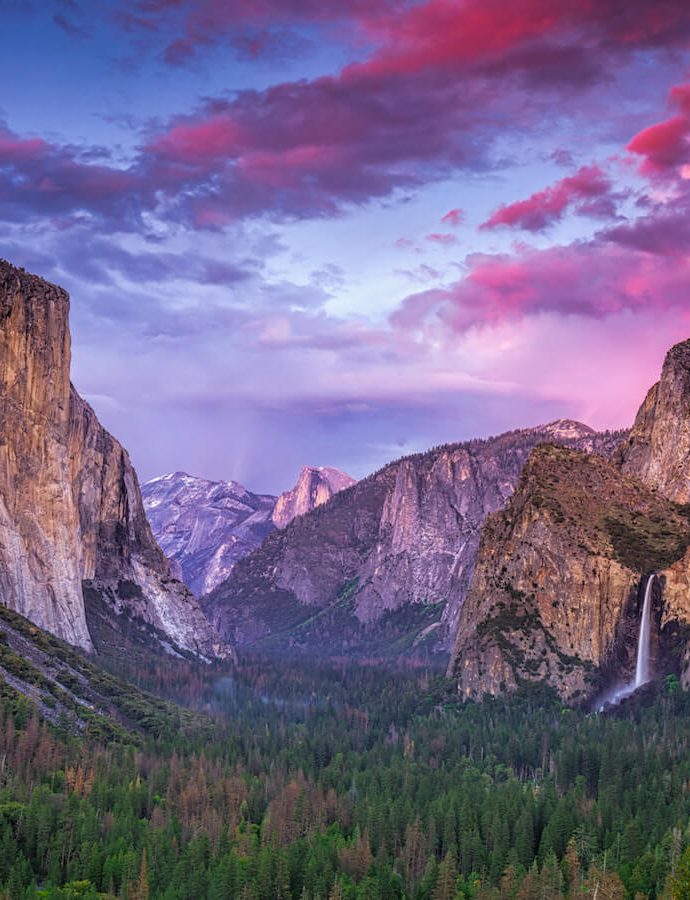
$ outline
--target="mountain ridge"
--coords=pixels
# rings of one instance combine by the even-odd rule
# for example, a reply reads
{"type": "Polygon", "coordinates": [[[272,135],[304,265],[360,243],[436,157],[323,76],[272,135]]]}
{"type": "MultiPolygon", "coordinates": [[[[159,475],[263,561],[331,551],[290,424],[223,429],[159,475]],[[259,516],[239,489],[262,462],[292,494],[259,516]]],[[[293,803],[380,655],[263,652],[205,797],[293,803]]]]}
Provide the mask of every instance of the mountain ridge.
{"type": "Polygon", "coordinates": [[[408,651],[432,652],[448,647],[473,564],[481,525],[488,514],[504,504],[532,447],[564,431],[585,449],[611,453],[626,433],[600,434],[572,420],[558,420],[540,428],[516,430],[497,437],[443,445],[393,461],[335,496],[328,503],[292,521],[283,531],[270,534],[262,546],[237,564],[227,581],[202,600],[202,606],[220,632],[240,645],[282,645],[303,653],[316,646],[318,652],[385,653],[395,646],[408,651]],[[385,634],[377,644],[375,633],[380,624],[385,634]],[[391,621],[397,616],[402,620],[398,630],[391,621]]]}
{"type": "Polygon", "coordinates": [[[237,562],[262,543],[266,536],[275,528],[284,527],[295,517],[326,501],[337,491],[355,482],[349,475],[331,467],[304,467],[294,488],[278,496],[254,493],[238,482],[206,479],[180,471],[159,476],[141,486],[145,510],[156,538],[181,579],[197,597],[211,591],[226,579],[237,562]]]}

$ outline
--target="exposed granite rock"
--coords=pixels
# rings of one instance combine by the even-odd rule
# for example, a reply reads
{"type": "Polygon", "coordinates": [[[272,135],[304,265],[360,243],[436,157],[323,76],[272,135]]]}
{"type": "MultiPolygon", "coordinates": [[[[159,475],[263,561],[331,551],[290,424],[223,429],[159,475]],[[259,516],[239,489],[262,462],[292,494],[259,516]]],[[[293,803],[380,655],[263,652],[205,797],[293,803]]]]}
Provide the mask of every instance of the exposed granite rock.
{"type": "Polygon", "coordinates": [[[124,613],[163,632],[175,647],[207,657],[231,653],[209,624],[189,590],[170,576],[169,564],[155,542],[145,515],[137,479],[126,452],[101,426],[95,415],[70,384],[69,298],[64,291],[1,260],[0,265],[0,505],[0,601],[48,631],[89,651],[94,647],[86,619],[82,582],[101,594],[117,613],[124,613]]]}
{"type": "Polygon", "coordinates": [[[518,488],[505,510],[492,515],[484,527],[473,579],[461,613],[449,675],[457,679],[461,696],[472,699],[513,690],[521,681],[547,681],[567,702],[585,701],[600,689],[609,672],[619,678],[632,675],[644,576],[658,570],[664,594],[657,597],[657,618],[661,626],[690,624],[690,602],[687,547],[690,543],[690,522],[684,510],[620,471],[604,458],[546,445],[534,449],[522,474],[518,488]]]}
{"type": "Polygon", "coordinates": [[[221,634],[242,644],[277,645],[311,653],[395,653],[448,648],[473,569],[481,527],[487,515],[502,507],[512,492],[524,463],[535,444],[554,439],[591,451],[610,453],[621,439],[621,434],[600,435],[579,423],[560,421],[544,427],[514,432],[492,439],[445,446],[397,461],[336,495],[328,503],[292,521],[284,530],[271,534],[259,549],[237,564],[229,579],[201,602],[221,634]]]}
{"type": "Polygon", "coordinates": [[[63,290],[0,261],[0,600],[45,629],[84,649],[92,649],[81,593],[81,555],[78,509],[73,495],[68,440],[70,417],[70,336],[68,326],[69,297],[63,290]]]}
{"type": "Polygon", "coordinates": [[[355,479],[343,472],[335,468],[325,467],[303,467],[298,478],[296,485],[290,490],[282,493],[276,501],[272,516],[272,521],[277,528],[284,528],[296,517],[304,514],[325,503],[333,496],[340,491],[355,484],[355,479]]]}
{"type": "Polygon", "coordinates": [[[620,448],[617,459],[623,471],[638,478],[670,499],[680,503],[690,502],[690,340],[674,345],[666,356],[659,382],[651,388],[638,413],[629,437],[620,448]]]}
{"type": "Polygon", "coordinates": [[[198,596],[208,593],[228,577],[236,562],[258,546],[274,528],[271,519],[276,501],[274,496],[253,494],[237,482],[211,481],[176,472],[153,479],[142,486],[144,506],[156,539],[168,558],[178,565],[181,579],[198,596]]]}

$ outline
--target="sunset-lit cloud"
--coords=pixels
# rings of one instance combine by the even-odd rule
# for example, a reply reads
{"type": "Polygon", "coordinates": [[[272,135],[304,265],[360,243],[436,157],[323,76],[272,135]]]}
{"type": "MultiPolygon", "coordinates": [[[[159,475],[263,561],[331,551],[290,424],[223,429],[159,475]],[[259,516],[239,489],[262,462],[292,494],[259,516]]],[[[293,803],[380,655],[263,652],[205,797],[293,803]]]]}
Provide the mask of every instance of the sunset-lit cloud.
{"type": "Polygon", "coordinates": [[[338,465],[360,476],[384,462],[383,448],[414,449],[568,414],[615,427],[629,422],[669,343],[690,334],[690,89],[687,85],[690,15],[687,4],[584,0],[386,0],[382,3],[299,0],[142,0],[96,5],[74,2],[9,9],[14,36],[0,64],[6,83],[15,84],[20,65],[33,70],[0,106],[0,254],[71,289],[75,381],[128,446],[144,477],[172,467],[241,480],[260,490],[279,490],[301,463],[338,465]],[[47,101],[58,57],[64,109],[47,101]]]}
{"type": "Polygon", "coordinates": [[[483,223],[482,228],[489,229],[503,225],[537,232],[560,220],[567,211],[574,208],[577,213],[603,218],[615,216],[611,183],[600,168],[596,166],[583,166],[573,175],[566,177],[549,187],[533,194],[527,199],[517,201],[499,208],[483,223]]]}

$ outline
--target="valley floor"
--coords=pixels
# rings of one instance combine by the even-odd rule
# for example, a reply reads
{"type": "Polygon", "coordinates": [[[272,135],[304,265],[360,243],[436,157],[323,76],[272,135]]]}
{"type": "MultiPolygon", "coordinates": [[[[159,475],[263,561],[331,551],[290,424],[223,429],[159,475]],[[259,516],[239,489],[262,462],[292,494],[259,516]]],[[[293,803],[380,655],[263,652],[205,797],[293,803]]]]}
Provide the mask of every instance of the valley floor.
{"type": "Polygon", "coordinates": [[[98,735],[72,735],[40,719],[28,701],[4,684],[0,720],[0,898],[33,898],[255,898],[259,900],[298,898],[429,898],[687,897],[690,887],[690,699],[671,677],[610,716],[591,716],[563,708],[549,695],[536,691],[505,701],[459,706],[448,682],[436,671],[420,668],[392,669],[331,663],[312,666],[266,658],[247,658],[235,669],[202,667],[167,659],[112,673],[139,682],[137,687],[201,711],[199,729],[139,728],[104,745],[98,735]]]}

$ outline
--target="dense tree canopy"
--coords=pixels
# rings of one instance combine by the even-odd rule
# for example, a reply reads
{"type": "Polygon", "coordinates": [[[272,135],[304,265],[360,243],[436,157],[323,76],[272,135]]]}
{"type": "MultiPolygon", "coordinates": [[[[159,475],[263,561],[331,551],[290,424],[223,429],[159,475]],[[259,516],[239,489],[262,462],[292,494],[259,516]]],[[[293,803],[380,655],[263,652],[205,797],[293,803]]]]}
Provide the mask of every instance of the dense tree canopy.
{"type": "Polygon", "coordinates": [[[443,679],[421,670],[391,672],[372,667],[319,666],[255,659],[233,673],[166,663],[137,674],[142,686],[204,710],[214,724],[195,735],[140,736],[107,746],[44,724],[26,701],[5,688],[0,724],[0,896],[14,900],[39,897],[204,898],[322,898],[415,898],[429,900],[464,897],[689,897],[690,888],[690,698],[667,682],[614,716],[591,716],[562,708],[551,696],[532,693],[509,701],[459,706],[443,679]]]}

